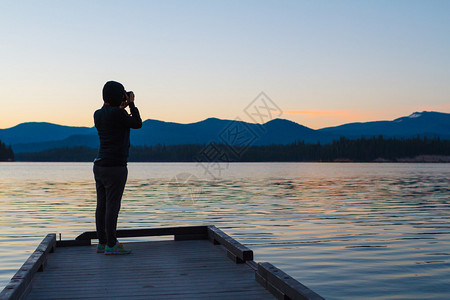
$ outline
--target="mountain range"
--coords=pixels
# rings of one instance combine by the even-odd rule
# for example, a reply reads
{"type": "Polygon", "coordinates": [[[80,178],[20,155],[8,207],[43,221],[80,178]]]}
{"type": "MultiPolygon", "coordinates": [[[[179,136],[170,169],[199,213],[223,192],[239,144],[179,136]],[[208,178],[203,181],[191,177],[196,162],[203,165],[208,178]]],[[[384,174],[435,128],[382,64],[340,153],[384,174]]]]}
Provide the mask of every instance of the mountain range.
{"type": "MultiPolygon", "coordinates": [[[[450,114],[446,113],[423,111],[390,121],[379,121],[343,124],[339,126],[329,127],[315,130],[285,119],[274,119],[262,125],[240,121],[209,118],[199,122],[186,124],[159,121],[150,119],[143,122],[142,130],[132,130],[131,143],[137,146],[163,144],[167,145],[188,144],[207,144],[211,142],[239,145],[256,145],[289,144],[296,141],[303,141],[307,143],[329,143],[341,137],[354,138],[377,136],[381,135],[386,138],[407,138],[419,136],[438,137],[446,140],[450,139],[450,114]]],[[[30,122],[21,124],[7,129],[0,129],[0,141],[7,144],[11,145],[15,153],[36,152],[48,149],[78,146],[98,147],[98,139],[95,127],[78,127],[64,126],[55,124],[30,122]]]]}

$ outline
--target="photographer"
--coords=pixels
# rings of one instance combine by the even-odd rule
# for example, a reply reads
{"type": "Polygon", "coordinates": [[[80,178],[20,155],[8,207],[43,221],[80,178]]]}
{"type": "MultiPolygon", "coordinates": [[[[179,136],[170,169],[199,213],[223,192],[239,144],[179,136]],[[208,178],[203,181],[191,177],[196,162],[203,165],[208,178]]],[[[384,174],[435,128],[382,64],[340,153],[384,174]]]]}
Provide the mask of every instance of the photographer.
{"type": "Polygon", "coordinates": [[[142,128],[142,121],[140,117],[139,112],[134,103],[135,97],[133,92],[126,92],[123,85],[114,81],[108,81],[103,88],[103,95],[104,105],[94,113],[95,126],[97,130],[100,141],[100,145],[97,157],[94,161],[94,166],[93,170],[96,183],[97,198],[96,217],[96,226],[99,243],[97,249],[97,253],[114,254],[129,254],[132,250],[124,248],[122,244],[118,242],[116,236],[117,220],[121,204],[121,200],[125,186],[128,172],[127,167],[127,162],[130,144],[130,128],[137,129],[142,128]],[[129,106],[130,114],[124,109],[129,106]]]}

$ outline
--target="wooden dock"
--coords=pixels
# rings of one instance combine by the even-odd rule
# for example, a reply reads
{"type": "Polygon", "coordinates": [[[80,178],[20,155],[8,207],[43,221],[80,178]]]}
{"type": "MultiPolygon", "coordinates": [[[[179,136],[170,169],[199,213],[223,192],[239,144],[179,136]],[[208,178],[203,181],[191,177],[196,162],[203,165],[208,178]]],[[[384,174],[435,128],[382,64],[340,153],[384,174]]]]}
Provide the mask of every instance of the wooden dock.
{"type": "Polygon", "coordinates": [[[56,234],[49,234],[19,270],[0,294],[0,299],[88,299],[92,298],[157,299],[274,299],[324,299],[285,273],[269,263],[257,263],[253,261],[253,252],[214,226],[195,226],[188,227],[118,230],[118,237],[134,237],[174,235],[174,240],[149,241],[124,243],[134,251],[129,255],[105,255],[96,253],[96,245],[91,245],[91,240],[97,238],[96,232],[85,232],[74,240],[56,241],[56,234]]]}

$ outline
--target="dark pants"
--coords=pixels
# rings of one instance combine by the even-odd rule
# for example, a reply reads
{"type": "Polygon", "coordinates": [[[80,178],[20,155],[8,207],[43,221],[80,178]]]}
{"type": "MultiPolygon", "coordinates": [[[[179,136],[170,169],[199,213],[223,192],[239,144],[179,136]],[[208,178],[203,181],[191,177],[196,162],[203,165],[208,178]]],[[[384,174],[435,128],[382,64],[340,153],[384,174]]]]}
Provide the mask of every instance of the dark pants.
{"type": "Polygon", "coordinates": [[[96,217],[96,227],[99,243],[106,244],[110,247],[113,247],[117,241],[116,235],[117,221],[121,204],[121,200],[127,179],[128,172],[127,167],[102,167],[94,165],[94,175],[96,183],[97,198],[96,217]]]}

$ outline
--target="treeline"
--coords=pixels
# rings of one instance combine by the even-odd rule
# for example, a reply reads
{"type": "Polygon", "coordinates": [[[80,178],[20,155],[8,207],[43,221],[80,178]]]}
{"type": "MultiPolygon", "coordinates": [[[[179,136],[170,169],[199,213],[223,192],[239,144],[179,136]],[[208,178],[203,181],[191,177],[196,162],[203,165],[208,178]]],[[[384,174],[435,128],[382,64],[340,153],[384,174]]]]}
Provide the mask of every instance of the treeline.
{"type": "Polygon", "coordinates": [[[14,153],[11,147],[12,146],[7,146],[7,145],[0,141],[0,161],[13,161],[14,159],[14,153]]]}
{"type": "MultiPolygon", "coordinates": [[[[129,162],[136,162],[240,162],[311,162],[320,161],[324,162],[345,161],[363,162],[380,161],[398,161],[404,158],[412,158],[422,155],[450,156],[450,141],[436,138],[386,139],[380,137],[354,139],[341,138],[329,144],[306,144],[302,142],[297,142],[287,145],[251,146],[247,147],[241,146],[232,146],[221,144],[197,145],[176,145],[132,146],[130,150],[129,162]]],[[[88,162],[93,161],[97,154],[97,149],[85,147],[74,147],[70,148],[53,149],[35,153],[16,153],[16,160],[23,161],[88,162]]]]}
{"type": "MultiPolygon", "coordinates": [[[[194,156],[205,146],[199,145],[173,145],[171,146],[159,145],[153,146],[130,146],[129,161],[132,162],[192,162],[194,156]]],[[[40,152],[24,153],[16,153],[16,161],[58,162],[92,162],[97,155],[98,150],[83,146],[76,146],[78,147],[61,148],[45,150],[40,152]]]]}
{"type": "Polygon", "coordinates": [[[20,153],[16,153],[16,161],[22,161],[45,162],[86,162],[93,161],[97,154],[97,149],[81,146],[75,146],[77,147],[64,148],[60,148],[45,150],[40,152],[20,153]]]}
{"type": "Polygon", "coordinates": [[[288,145],[282,146],[278,145],[250,147],[244,154],[241,161],[295,161],[308,162],[321,161],[325,162],[344,161],[364,162],[381,161],[396,161],[406,158],[412,158],[423,155],[450,156],[450,141],[437,138],[426,138],[397,139],[393,138],[385,140],[382,136],[369,138],[349,139],[343,137],[334,141],[330,144],[306,144],[303,142],[298,142],[288,145]]]}

